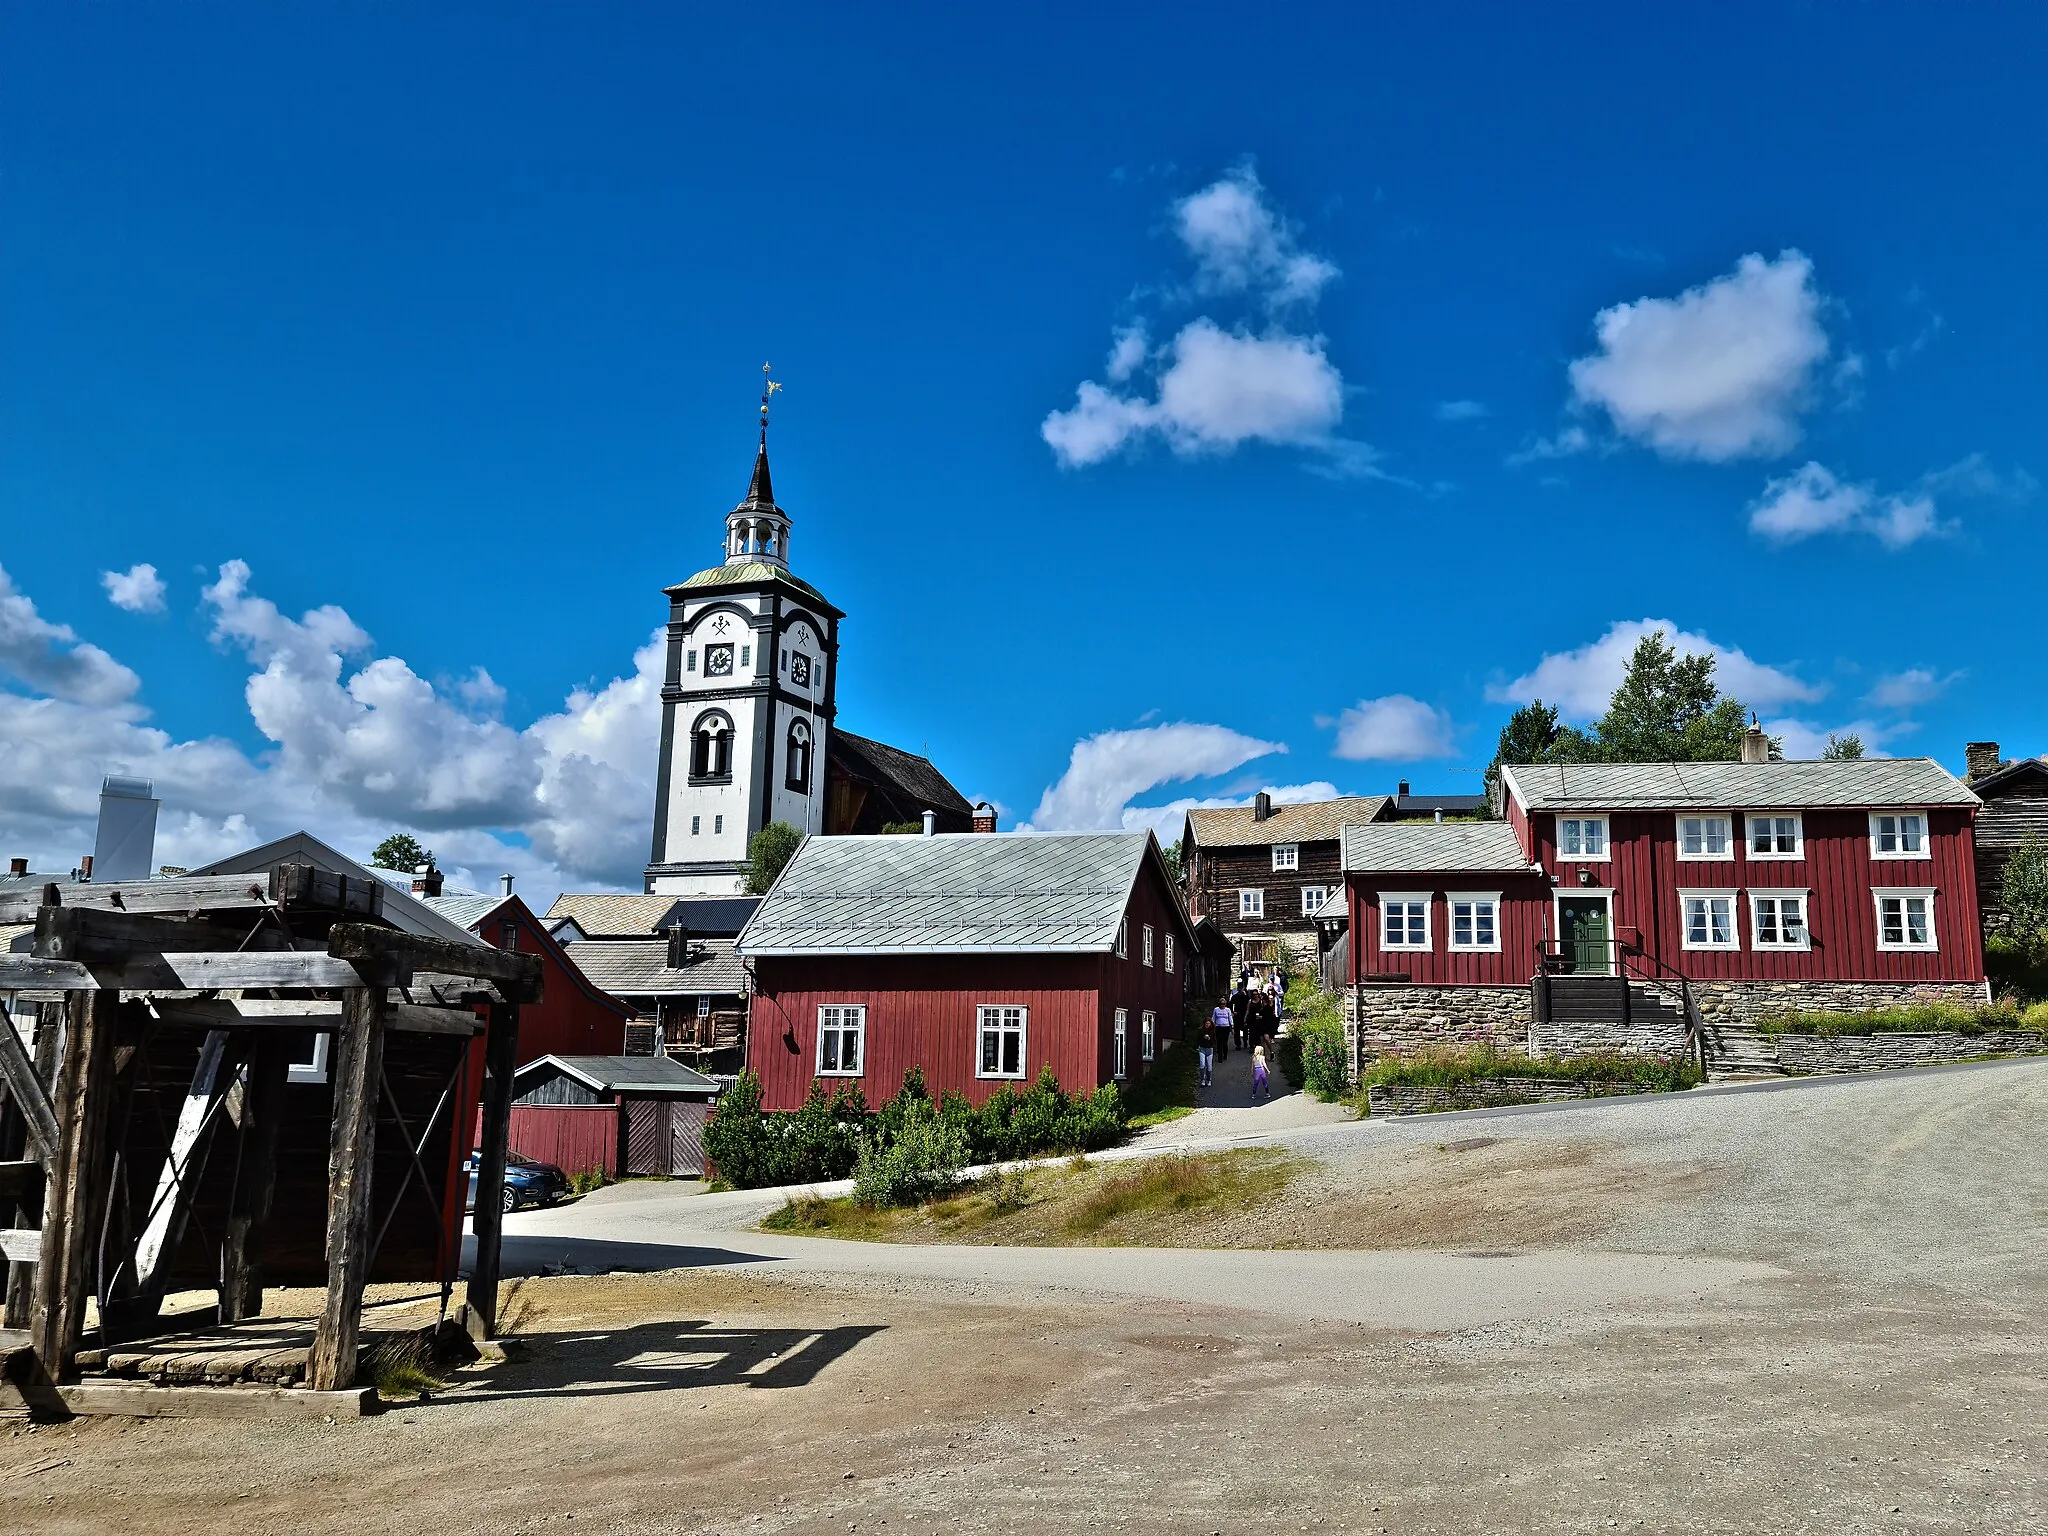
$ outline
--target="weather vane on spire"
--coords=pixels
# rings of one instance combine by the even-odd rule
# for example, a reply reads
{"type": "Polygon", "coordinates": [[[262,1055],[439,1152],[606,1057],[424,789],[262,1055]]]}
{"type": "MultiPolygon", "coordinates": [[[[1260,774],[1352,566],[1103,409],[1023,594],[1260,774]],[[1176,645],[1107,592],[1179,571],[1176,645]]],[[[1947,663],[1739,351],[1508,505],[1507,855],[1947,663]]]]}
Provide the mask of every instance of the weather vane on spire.
{"type": "Polygon", "coordinates": [[[762,426],[764,433],[769,418],[772,396],[783,388],[782,384],[767,377],[771,370],[771,364],[764,362],[762,369],[764,376],[764,391],[762,396],[760,409],[762,426]]]}

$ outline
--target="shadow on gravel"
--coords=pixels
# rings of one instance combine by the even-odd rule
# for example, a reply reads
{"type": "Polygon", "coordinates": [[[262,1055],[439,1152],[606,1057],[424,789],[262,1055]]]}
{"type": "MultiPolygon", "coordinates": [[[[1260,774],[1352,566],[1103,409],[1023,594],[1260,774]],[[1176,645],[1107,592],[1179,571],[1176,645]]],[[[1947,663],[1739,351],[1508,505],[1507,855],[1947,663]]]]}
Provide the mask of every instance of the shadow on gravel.
{"type": "Polygon", "coordinates": [[[851,1325],[823,1329],[718,1327],[701,1320],[647,1324],[621,1329],[520,1335],[521,1353],[461,1395],[470,1402],[622,1395],[733,1385],[766,1390],[807,1386],[820,1372],[884,1329],[884,1325],[851,1325]]]}
{"type": "MultiPolygon", "coordinates": [[[[508,1278],[559,1274],[600,1275],[612,1272],[654,1272],[710,1266],[783,1262],[773,1257],[699,1244],[615,1241],[564,1236],[507,1234],[501,1242],[501,1273],[508,1278]]],[[[475,1259],[474,1236],[465,1234],[462,1273],[470,1273],[475,1259]]]]}

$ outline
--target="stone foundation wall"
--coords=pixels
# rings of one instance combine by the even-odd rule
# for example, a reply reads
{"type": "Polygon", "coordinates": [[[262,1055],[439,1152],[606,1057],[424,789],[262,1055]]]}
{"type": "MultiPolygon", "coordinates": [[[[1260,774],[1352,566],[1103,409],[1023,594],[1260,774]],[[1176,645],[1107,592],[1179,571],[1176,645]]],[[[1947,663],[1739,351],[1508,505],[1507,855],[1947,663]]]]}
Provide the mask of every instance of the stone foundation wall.
{"type": "Polygon", "coordinates": [[[1598,1085],[1544,1078],[1505,1077],[1453,1087],[1396,1086],[1368,1088],[1368,1110],[1371,1115],[1424,1113],[1538,1102],[1551,1102],[1624,1095],[1650,1091],[1622,1085],[1598,1085]]]}
{"type": "Polygon", "coordinates": [[[1685,1028],[1681,1021],[1636,1022],[1625,1025],[1614,1022],[1531,1021],[1528,1032],[1528,1048],[1532,1054],[1572,1057],[1594,1052],[1617,1051],[1664,1057],[1676,1056],[1685,1044],[1685,1028]]]}
{"type": "Polygon", "coordinates": [[[1482,986],[1429,986],[1400,983],[1364,983],[1350,989],[1346,996],[1346,1029],[1353,1066],[1390,1054],[1400,1054],[1431,1046],[1487,1044],[1517,1048],[1527,1045],[1532,1009],[1528,987],[1482,986]]]}
{"type": "Polygon", "coordinates": [[[1881,1032],[1866,1036],[1765,1035],[1775,1047],[1781,1068],[1799,1074],[1834,1074],[1929,1065],[1997,1055],[2048,1055],[2048,1035],[2022,1031],[1998,1031],[1976,1036],[1944,1031],[1923,1033],[1881,1032]]]}
{"type": "Polygon", "coordinates": [[[1761,1018],[1790,1011],[1858,1012],[1874,1009],[1942,1003],[1974,1007],[1985,1006],[1990,1001],[1988,983],[1925,982],[1697,980],[1692,983],[1693,996],[1705,1021],[1750,1024],[1761,1018]]]}

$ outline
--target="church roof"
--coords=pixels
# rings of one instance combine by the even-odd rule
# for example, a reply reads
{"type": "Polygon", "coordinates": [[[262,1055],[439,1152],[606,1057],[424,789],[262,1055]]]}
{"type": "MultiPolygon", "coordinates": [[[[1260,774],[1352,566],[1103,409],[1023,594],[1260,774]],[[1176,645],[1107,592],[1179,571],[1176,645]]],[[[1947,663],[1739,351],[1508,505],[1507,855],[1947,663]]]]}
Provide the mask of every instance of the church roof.
{"type": "Polygon", "coordinates": [[[765,440],[765,427],[747,494],[739,506],[743,507],[775,507],[765,440]]]}
{"type": "Polygon", "coordinates": [[[698,572],[679,584],[665,589],[665,593],[672,598],[688,593],[700,593],[732,588],[756,588],[764,584],[779,585],[797,594],[808,603],[836,617],[844,616],[817,589],[782,567],[762,561],[723,564],[698,572]]]}
{"type": "Polygon", "coordinates": [[[828,758],[850,776],[892,790],[921,805],[971,816],[973,807],[927,758],[836,728],[828,737],[828,758]]]}

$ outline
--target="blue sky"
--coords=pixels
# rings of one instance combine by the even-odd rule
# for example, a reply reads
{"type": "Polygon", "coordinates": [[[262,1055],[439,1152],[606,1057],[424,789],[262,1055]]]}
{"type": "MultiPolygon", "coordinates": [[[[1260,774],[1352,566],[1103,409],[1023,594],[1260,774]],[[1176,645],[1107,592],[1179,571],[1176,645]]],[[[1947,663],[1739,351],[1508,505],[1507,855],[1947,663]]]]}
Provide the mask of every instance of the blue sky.
{"type": "Polygon", "coordinates": [[[1852,725],[1883,750],[1960,761],[1966,737],[2042,751],[2035,609],[2042,559],[2045,127],[2034,78],[2048,17],[2024,7],[1407,8],[1038,8],[1028,20],[954,7],[209,7],[0,9],[0,839],[48,869],[85,849],[101,772],[153,773],[167,798],[161,856],[188,862],[304,823],[349,847],[409,825],[479,880],[516,868],[536,891],[633,880],[651,821],[653,693],[634,659],[665,615],[660,588],[716,560],[722,515],[744,489],[761,360],[783,378],[773,456],[798,570],[846,609],[841,721],[932,757],[965,790],[1036,824],[1113,825],[1179,801],[1291,786],[1472,788],[1513,701],[1535,692],[1591,709],[1641,620],[1728,652],[1727,679],[1798,747],[1852,725]]]}

